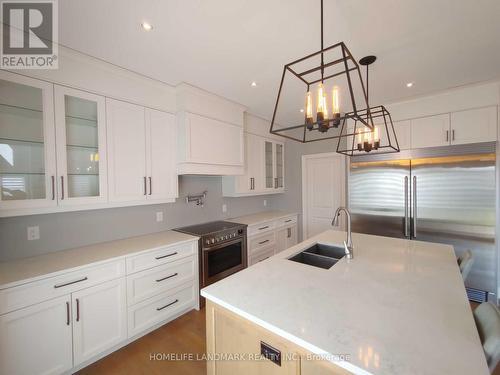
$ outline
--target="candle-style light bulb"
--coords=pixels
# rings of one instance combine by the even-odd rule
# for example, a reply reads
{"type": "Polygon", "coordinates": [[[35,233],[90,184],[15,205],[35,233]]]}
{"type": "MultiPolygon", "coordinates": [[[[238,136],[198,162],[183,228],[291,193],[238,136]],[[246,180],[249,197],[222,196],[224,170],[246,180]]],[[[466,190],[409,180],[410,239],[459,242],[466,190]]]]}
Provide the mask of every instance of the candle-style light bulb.
{"type": "Polygon", "coordinates": [[[312,94],[309,90],[306,94],[306,98],[305,109],[306,107],[305,116],[306,126],[308,130],[312,130],[313,128],[313,121],[314,123],[312,112],[313,111],[312,106],[312,94]]]}
{"type": "Polygon", "coordinates": [[[325,105],[324,98],[324,90],[323,85],[321,82],[318,86],[317,105],[317,114],[321,113],[322,114],[324,110],[324,103],[325,105]]]}
{"type": "Polygon", "coordinates": [[[340,106],[339,101],[340,103],[339,94],[339,90],[338,86],[334,86],[332,90],[332,124],[334,127],[338,127],[340,123],[340,106]]]}

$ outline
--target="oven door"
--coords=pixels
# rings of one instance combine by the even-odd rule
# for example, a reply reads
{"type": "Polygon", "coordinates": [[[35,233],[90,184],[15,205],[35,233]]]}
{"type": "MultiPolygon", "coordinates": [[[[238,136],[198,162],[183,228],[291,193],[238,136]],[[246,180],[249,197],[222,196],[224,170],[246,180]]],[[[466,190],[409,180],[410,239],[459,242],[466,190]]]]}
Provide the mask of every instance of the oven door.
{"type": "Polygon", "coordinates": [[[226,242],[219,245],[202,250],[203,256],[203,286],[207,286],[245,268],[247,263],[246,256],[246,246],[244,238],[240,238],[230,242],[226,242]]]}

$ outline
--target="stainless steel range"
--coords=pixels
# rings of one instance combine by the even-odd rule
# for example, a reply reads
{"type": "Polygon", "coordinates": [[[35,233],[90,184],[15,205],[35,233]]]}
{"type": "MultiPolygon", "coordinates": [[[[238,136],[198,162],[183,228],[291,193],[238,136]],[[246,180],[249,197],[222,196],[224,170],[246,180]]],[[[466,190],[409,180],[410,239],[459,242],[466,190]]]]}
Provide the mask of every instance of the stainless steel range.
{"type": "MultiPolygon", "coordinates": [[[[202,224],[174,229],[174,230],[188,234],[199,236],[199,261],[200,269],[199,273],[200,289],[226,277],[247,267],[246,225],[223,221],[216,221],[202,224]]],[[[204,306],[204,299],[200,298],[201,305],[204,306]]]]}

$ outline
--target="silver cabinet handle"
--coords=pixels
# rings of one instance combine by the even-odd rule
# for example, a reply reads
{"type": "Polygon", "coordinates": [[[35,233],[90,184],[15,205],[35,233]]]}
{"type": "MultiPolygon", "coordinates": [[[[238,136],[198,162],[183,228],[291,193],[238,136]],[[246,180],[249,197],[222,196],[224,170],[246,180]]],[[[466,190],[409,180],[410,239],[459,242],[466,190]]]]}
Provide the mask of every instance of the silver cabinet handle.
{"type": "Polygon", "coordinates": [[[51,182],[52,196],[52,200],[55,200],[55,177],[53,174],[51,177],[51,182]]]}
{"type": "Polygon", "coordinates": [[[83,278],[69,282],[62,284],[58,284],[54,285],[54,288],[59,288],[70,285],[81,282],[88,280],[88,277],[85,277],[83,278]]]}
{"type": "Polygon", "coordinates": [[[69,327],[70,323],[70,303],[68,302],[66,302],[66,323],[69,327]]]}
{"type": "Polygon", "coordinates": [[[287,238],[290,238],[291,236],[291,228],[287,228],[287,238]]]}
{"type": "Polygon", "coordinates": [[[269,240],[265,240],[260,242],[257,244],[261,245],[265,243],[269,242],[269,240]]]}
{"type": "Polygon", "coordinates": [[[291,222],[293,220],[291,219],[287,219],[289,220],[285,220],[285,223],[291,222]]]}
{"type": "Polygon", "coordinates": [[[76,305],[77,311],[76,310],[77,315],[76,320],[78,323],[80,319],[80,305],[78,297],[76,300],[76,305]]]}
{"type": "Polygon", "coordinates": [[[64,176],[62,176],[60,177],[61,181],[61,200],[64,200],[64,176]]]}
{"type": "Polygon", "coordinates": [[[147,195],[147,178],[145,175],[143,178],[144,185],[143,187],[144,189],[144,193],[142,194],[147,195]]]}
{"type": "Polygon", "coordinates": [[[152,178],[150,175],[149,180],[149,195],[152,195],[152,178]]]}
{"type": "Polygon", "coordinates": [[[174,274],[158,279],[156,279],[156,282],[159,282],[169,279],[178,275],[178,273],[174,273],[174,274]]]}
{"type": "Polygon", "coordinates": [[[452,133],[452,141],[455,141],[455,131],[453,128],[452,133]]]}
{"type": "Polygon", "coordinates": [[[448,143],[449,139],[449,130],[446,130],[446,140],[448,143]]]}
{"type": "Polygon", "coordinates": [[[175,252],[174,253],[168,254],[161,256],[155,257],[156,260],[158,260],[168,257],[173,256],[179,253],[175,252]]]}
{"type": "Polygon", "coordinates": [[[180,300],[176,299],[174,299],[176,300],[166,305],[156,309],[158,311],[160,311],[178,302],[180,300]]]}
{"type": "Polygon", "coordinates": [[[417,178],[415,175],[413,178],[413,237],[417,239],[417,178]]]}
{"type": "Polygon", "coordinates": [[[407,239],[409,237],[408,230],[408,176],[405,176],[404,181],[404,230],[404,235],[407,239]]]}
{"type": "Polygon", "coordinates": [[[262,230],[270,228],[268,227],[270,226],[266,226],[258,228],[258,230],[262,230]]]}

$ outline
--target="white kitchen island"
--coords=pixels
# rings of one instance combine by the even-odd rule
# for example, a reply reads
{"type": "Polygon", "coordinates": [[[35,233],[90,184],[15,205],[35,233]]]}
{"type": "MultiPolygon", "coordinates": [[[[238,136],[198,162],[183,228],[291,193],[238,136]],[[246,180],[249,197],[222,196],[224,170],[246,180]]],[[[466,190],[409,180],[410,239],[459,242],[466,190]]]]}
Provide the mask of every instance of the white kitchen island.
{"type": "MultiPolygon", "coordinates": [[[[340,373],[350,372],[358,374],[421,374],[480,375],[489,373],[484,355],[452,246],[353,233],[354,259],[343,258],[328,270],[287,260],[292,256],[316,243],[341,245],[346,233],[329,230],[305,241],[262,262],[203,289],[202,294],[211,304],[275,336],[308,353],[325,355],[326,359],[338,366],[340,373]]],[[[207,309],[207,349],[218,354],[223,345],[218,341],[225,337],[217,332],[217,316],[210,316],[207,309]]],[[[302,364],[302,356],[295,365],[303,370],[294,373],[311,374],[302,364]]],[[[209,373],[220,373],[217,362],[210,362],[209,373]]],[[[269,368],[275,374],[280,368],[272,362],[269,368]]]]}

